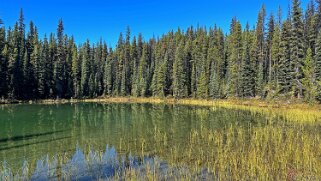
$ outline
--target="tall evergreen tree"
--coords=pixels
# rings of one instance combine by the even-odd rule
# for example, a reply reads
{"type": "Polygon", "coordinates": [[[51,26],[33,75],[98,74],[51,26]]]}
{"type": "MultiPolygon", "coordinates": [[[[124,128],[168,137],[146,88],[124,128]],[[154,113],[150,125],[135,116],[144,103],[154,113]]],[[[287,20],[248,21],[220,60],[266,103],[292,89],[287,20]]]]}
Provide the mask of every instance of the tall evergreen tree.
{"type": "Polygon", "coordinates": [[[303,70],[304,78],[302,79],[302,83],[305,90],[304,92],[305,98],[307,102],[312,102],[315,100],[316,92],[316,86],[314,82],[314,69],[312,55],[312,50],[309,48],[308,48],[305,59],[304,64],[302,70],[303,70]]]}
{"type": "Polygon", "coordinates": [[[293,71],[291,61],[291,53],[290,49],[291,45],[291,25],[289,20],[288,20],[283,23],[282,28],[281,34],[280,51],[280,61],[278,67],[278,73],[277,71],[278,77],[278,81],[279,93],[282,94],[287,94],[291,92],[292,86],[292,77],[293,71]]]}
{"type": "Polygon", "coordinates": [[[249,30],[249,26],[247,23],[247,27],[245,32],[244,33],[244,43],[243,47],[244,47],[243,55],[242,60],[243,58],[241,70],[240,91],[240,97],[252,97],[254,96],[255,88],[255,76],[254,67],[252,63],[251,56],[251,46],[252,40],[251,35],[249,30]]]}
{"type": "Polygon", "coordinates": [[[258,15],[257,23],[256,28],[256,35],[257,51],[256,49],[257,57],[257,61],[255,69],[256,71],[256,91],[258,95],[263,96],[265,96],[264,95],[265,77],[264,68],[266,64],[265,51],[264,53],[265,37],[265,23],[266,13],[265,6],[263,5],[258,15]]]}
{"type": "Polygon", "coordinates": [[[317,87],[316,99],[321,103],[321,31],[320,31],[317,37],[316,46],[315,64],[315,76],[317,87]]]}
{"type": "Polygon", "coordinates": [[[81,96],[81,83],[80,85],[81,79],[81,65],[78,56],[77,48],[74,44],[73,46],[72,51],[72,69],[73,85],[73,89],[74,93],[73,97],[78,98],[81,96]]]}
{"type": "MultiPolygon", "coordinates": [[[[5,29],[4,27],[0,27],[0,98],[3,98],[7,96],[8,88],[8,51],[8,47],[6,43],[6,36],[5,29]]],[[[1,21],[0,25],[2,22],[1,20],[0,23],[1,21]]]]}
{"type": "Polygon", "coordinates": [[[183,68],[184,68],[184,56],[185,58],[184,51],[184,43],[181,41],[178,46],[176,51],[175,58],[173,66],[173,94],[174,98],[182,98],[187,96],[187,90],[185,72],[183,68]]]}
{"type": "Polygon", "coordinates": [[[228,77],[229,91],[229,96],[232,97],[237,97],[241,94],[239,94],[240,88],[240,73],[242,54],[242,30],[241,25],[239,21],[238,21],[234,24],[233,31],[229,38],[230,48],[229,46],[231,53],[230,52],[229,63],[229,68],[228,73],[229,79],[228,77]]]}
{"type": "Polygon", "coordinates": [[[64,29],[62,20],[60,19],[58,23],[57,34],[57,41],[58,39],[57,48],[57,59],[54,64],[54,78],[55,82],[56,96],[59,98],[61,98],[65,96],[65,92],[67,88],[65,80],[66,80],[66,74],[65,70],[66,56],[64,40],[64,32],[63,34],[64,29]]]}
{"type": "Polygon", "coordinates": [[[304,60],[304,50],[303,29],[302,14],[302,10],[300,6],[300,1],[298,0],[293,0],[292,5],[292,18],[291,49],[291,60],[293,64],[294,72],[294,96],[298,98],[302,98],[303,96],[303,84],[302,86],[303,73],[302,68],[304,60]]]}
{"type": "Polygon", "coordinates": [[[87,41],[83,47],[81,56],[82,54],[81,72],[81,87],[82,97],[88,97],[89,95],[89,87],[90,73],[90,65],[91,59],[90,52],[91,52],[89,40],[87,40],[87,41]]]}

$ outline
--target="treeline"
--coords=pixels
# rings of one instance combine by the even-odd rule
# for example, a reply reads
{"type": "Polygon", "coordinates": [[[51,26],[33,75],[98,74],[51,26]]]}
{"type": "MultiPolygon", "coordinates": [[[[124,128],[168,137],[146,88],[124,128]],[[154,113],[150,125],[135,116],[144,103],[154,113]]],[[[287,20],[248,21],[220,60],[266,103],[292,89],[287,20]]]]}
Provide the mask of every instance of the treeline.
{"type": "Polygon", "coordinates": [[[154,38],[144,41],[142,35],[131,37],[129,27],[124,37],[120,34],[117,46],[113,49],[107,46],[102,40],[93,44],[88,40],[77,47],[73,38],[64,34],[63,21],[59,21],[56,35],[52,34],[48,37],[39,38],[37,28],[31,21],[26,33],[22,9],[19,19],[13,28],[0,27],[0,97],[7,99],[83,98],[91,98],[99,96],[140,96],[144,97],[153,96],[159,97],[172,96],[176,98],[184,98],[188,97],[217,99],[234,97],[245,98],[256,97],[268,99],[284,99],[297,98],[312,102],[321,100],[321,0],[311,1],[304,12],[298,0],[293,0],[286,19],[282,21],[280,8],[276,16],[272,14],[267,17],[264,5],[259,12],[256,26],[252,29],[248,24],[243,28],[238,18],[233,18],[230,27],[230,33],[225,35],[221,29],[215,26],[208,29],[204,27],[189,27],[185,32],[180,29],[176,31],[171,31],[159,38],[154,38]]]}

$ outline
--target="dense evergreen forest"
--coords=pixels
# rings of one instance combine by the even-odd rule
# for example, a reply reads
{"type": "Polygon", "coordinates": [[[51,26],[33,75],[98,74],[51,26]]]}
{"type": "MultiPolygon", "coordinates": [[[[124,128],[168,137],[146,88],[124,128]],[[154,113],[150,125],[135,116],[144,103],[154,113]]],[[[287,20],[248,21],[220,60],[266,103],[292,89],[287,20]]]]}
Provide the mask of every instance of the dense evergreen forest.
{"type": "Polygon", "coordinates": [[[248,98],[253,97],[267,99],[300,99],[310,102],[321,101],[321,0],[311,1],[304,12],[298,0],[293,0],[286,19],[282,19],[282,12],[281,7],[276,14],[267,15],[264,5],[259,12],[256,26],[251,27],[248,23],[244,28],[236,17],[232,19],[229,33],[225,35],[220,27],[188,27],[185,32],[179,28],[175,31],[170,31],[160,37],[144,40],[141,34],[137,37],[131,37],[129,28],[124,36],[121,32],[117,44],[114,49],[110,47],[102,40],[96,43],[92,43],[88,40],[82,44],[76,45],[73,37],[64,34],[63,20],[59,20],[57,32],[40,38],[36,27],[31,21],[27,32],[22,9],[19,18],[13,28],[6,28],[2,21],[0,26],[0,98],[5,99],[18,99],[22,100],[54,98],[92,98],[100,96],[120,96],[165,97],[184,98],[188,97],[197,98],[248,98]]]}

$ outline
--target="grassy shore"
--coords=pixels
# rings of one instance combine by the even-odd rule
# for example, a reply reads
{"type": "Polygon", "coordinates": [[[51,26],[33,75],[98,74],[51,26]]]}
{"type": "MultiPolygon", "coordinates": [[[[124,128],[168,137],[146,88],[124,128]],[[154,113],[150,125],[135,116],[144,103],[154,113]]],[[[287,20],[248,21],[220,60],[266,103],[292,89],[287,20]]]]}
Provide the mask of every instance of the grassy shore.
{"type": "Polygon", "coordinates": [[[33,103],[50,104],[71,103],[84,102],[107,103],[147,103],[160,104],[181,105],[204,106],[212,107],[214,109],[218,107],[233,109],[247,110],[256,113],[263,113],[268,115],[268,118],[274,119],[276,116],[280,116],[288,120],[299,122],[321,122],[321,104],[310,104],[304,103],[297,101],[268,101],[257,99],[220,99],[216,100],[198,99],[185,99],[163,98],[158,98],[152,97],[148,98],[136,97],[98,97],[100,98],[86,99],[48,99],[32,101],[1,101],[5,104],[16,103],[33,103]]]}
{"type": "Polygon", "coordinates": [[[216,100],[194,99],[180,99],[166,98],[162,99],[158,98],[147,98],[125,97],[111,97],[109,98],[104,98],[90,99],[80,100],[83,102],[89,102],[112,103],[142,103],[165,104],[185,105],[202,106],[208,106],[214,109],[218,107],[226,108],[231,109],[237,109],[250,111],[254,113],[261,113],[267,115],[267,119],[273,120],[276,117],[281,117],[289,121],[308,123],[321,122],[321,105],[317,104],[312,104],[289,102],[271,102],[255,99],[243,99],[245,100],[237,99],[216,100]]]}

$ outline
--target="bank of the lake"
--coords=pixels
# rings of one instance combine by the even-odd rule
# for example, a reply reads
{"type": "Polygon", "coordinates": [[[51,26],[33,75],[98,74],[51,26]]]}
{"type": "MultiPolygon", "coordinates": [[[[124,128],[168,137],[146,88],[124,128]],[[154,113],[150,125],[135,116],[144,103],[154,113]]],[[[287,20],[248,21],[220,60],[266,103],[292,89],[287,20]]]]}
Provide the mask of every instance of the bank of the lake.
{"type": "Polygon", "coordinates": [[[316,103],[312,104],[306,103],[301,100],[297,100],[295,99],[287,101],[276,101],[274,100],[270,101],[259,99],[198,99],[190,98],[180,99],[168,98],[146,97],[97,97],[99,98],[81,99],[54,99],[32,100],[4,100],[0,101],[0,104],[19,104],[23,103],[32,104],[51,104],[74,103],[80,102],[95,103],[145,103],[158,104],[181,105],[201,106],[220,107],[234,109],[248,110],[252,112],[256,112],[274,114],[280,115],[280,114],[289,120],[293,121],[302,122],[316,122],[321,121],[321,105],[316,103]]]}

